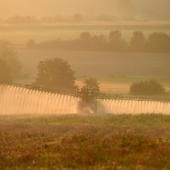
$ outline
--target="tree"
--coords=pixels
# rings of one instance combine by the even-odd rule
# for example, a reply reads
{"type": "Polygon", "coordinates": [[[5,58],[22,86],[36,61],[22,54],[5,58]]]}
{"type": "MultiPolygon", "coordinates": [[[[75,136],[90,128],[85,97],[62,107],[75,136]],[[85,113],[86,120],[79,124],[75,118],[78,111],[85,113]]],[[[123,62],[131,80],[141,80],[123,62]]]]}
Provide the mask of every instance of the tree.
{"type": "Polygon", "coordinates": [[[0,83],[12,83],[12,76],[11,71],[6,62],[5,61],[0,59],[0,83]]]}
{"type": "Polygon", "coordinates": [[[131,85],[130,89],[130,93],[134,95],[153,95],[164,94],[165,92],[165,88],[158,82],[154,80],[148,80],[150,81],[145,81],[134,83],[131,85]]]}
{"type": "Polygon", "coordinates": [[[146,42],[147,42],[143,33],[144,32],[137,31],[133,33],[133,36],[130,43],[130,49],[134,51],[142,51],[146,50],[146,42]]]}
{"type": "Polygon", "coordinates": [[[114,50],[117,51],[124,51],[126,49],[127,45],[125,41],[123,40],[122,35],[120,31],[112,31],[111,33],[110,31],[109,38],[109,48],[114,50]]]}
{"type": "Polygon", "coordinates": [[[21,67],[20,63],[18,59],[18,57],[14,49],[11,44],[10,44],[6,42],[0,42],[0,60],[3,60],[6,64],[10,70],[11,72],[11,77],[13,81],[14,79],[14,81],[18,79],[20,77],[21,71],[21,67]]]}
{"type": "Polygon", "coordinates": [[[84,32],[80,34],[80,37],[75,46],[77,48],[91,50],[99,50],[106,49],[107,42],[104,35],[100,34],[102,35],[96,35],[92,36],[89,32],[84,32]]]}
{"type": "Polygon", "coordinates": [[[88,92],[89,96],[93,98],[94,97],[95,98],[99,95],[100,91],[99,85],[98,81],[94,78],[88,78],[90,79],[86,79],[84,82],[85,85],[84,86],[82,89],[83,92],[88,92]]]}
{"type": "Polygon", "coordinates": [[[75,81],[74,73],[69,64],[65,60],[58,58],[54,58],[56,59],[51,59],[44,61],[40,62],[38,66],[38,74],[36,80],[33,84],[33,86],[38,87],[43,89],[48,90],[55,92],[57,91],[68,92],[73,91],[75,87],[74,85],[75,81]]]}
{"type": "Polygon", "coordinates": [[[170,52],[170,36],[168,34],[164,33],[153,33],[149,36],[148,41],[148,46],[149,50],[158,52],[170,52]]]}

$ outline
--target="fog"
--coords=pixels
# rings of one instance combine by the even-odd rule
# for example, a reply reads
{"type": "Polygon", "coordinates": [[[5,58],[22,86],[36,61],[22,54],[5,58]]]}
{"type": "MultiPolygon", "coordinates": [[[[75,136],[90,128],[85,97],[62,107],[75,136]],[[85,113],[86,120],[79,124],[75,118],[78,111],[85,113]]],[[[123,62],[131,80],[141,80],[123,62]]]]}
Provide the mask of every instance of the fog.
{"type": "Polygon", "coordinates": [[[80,13],[84,15],[89,15],[93,16],[98,15],[111,15],[120,18],[142,19],[159,20],[161,19],[166,20],[170,19],[170,15],[169,11],[170,1],[168,0],[142,0],[144,1],[138,0],[92,0],[94,1],[88,0],[84,1],[84,0],[42,0],[7,0],[0,2],[0,16],[1,18],[18,15],[44,16],[53,16],[60,15],[64,16],[68,15],[72,15],[76,13],[80,13]]]}
{"type": "MultiPolygon", "coordinates": [[[[75,74],[78,81],[91,76],[95,77],[100,80],[120,82],[127,84],[126,78],[130,83],[137,79],[156,79],[166,83],[168,88],[170,83],[169,76],[170,46],[170,25],[166,24],[161,24],[161,22],[169,23],[170,17],[169,8],[170,4],[170,0],[114,0],[50,0],[8,0],[4,1],[0,1],[0,33],[0,42],[6,43],[16,52],[17,64],[15,68],[21,67],[20,73],[20,77],[16,77],[15,83],[30,84],[36,79],[37,73],[37,68],[40,62],[53,58],[61,58],[69,62],[75,74]],[[149,24],[153,22],[157,24],[149,24]]],[[[9,61],[5,61],[10,68],[13,65],[12,56],[9,61]]],[[[3,61],[7,57],[2,53],[1,57],[3,61]]]]}

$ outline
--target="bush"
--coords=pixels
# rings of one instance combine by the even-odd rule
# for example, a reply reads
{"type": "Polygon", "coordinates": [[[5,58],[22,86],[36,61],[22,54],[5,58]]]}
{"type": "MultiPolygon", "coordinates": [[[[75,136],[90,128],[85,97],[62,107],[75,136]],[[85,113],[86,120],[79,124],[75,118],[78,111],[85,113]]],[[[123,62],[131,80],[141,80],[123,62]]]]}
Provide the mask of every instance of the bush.
{"type": "Polygon", "coordinates": [[[135,83],[131,85],[130,89],[130,93],[134,95],[155,95],[164,94],[165,92],[165,88],[158,82],[154,80],[149,80],[151,81],[144,81],[135,83]]]}
{"type": "Polygon", "coordinates": [[[56,59],[51,59],[44,61],[40,62],[38,66],[38,74],[36,80],[33,84],[34,87],[37,87],[42,89],[43,90],[47,90],[55,92],[60,92],[58,91],[66,92],[71,91],[75,89],[74,82],[75,84],[75,80],[74,73],[69,64],[64,60],[59,58],[54,58],[56,59]]]}

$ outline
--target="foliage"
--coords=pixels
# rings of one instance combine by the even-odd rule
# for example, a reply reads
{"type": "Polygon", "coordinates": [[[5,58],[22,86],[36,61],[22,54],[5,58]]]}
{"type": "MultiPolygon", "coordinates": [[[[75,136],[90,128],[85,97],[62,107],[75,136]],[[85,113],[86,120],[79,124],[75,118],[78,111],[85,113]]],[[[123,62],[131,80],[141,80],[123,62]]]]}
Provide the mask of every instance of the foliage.
{"type": "Polygon", "coordinates": [[[17,57],[17,55],[14,49],[11,45],[12,44],[10,44],[6,42],[0,42],[0,60],[1,60],[5,61],[8,68],[9,70],[10,68],[11,73],[11,77],[13,80],[17,80],[19,77],[21,73],[21,66],[19,61],[17,57]]]}
{"type": "Polygon", "coordinates": [[[90,90],[88,91],[92,91],[91,92],[96,94],[97,95],[100,91],[99,84],[97,80],[98,79],[92,78],[88,78],[90,79],[86,79],[84,82],[86,88],[90,90]]]}
{"type": "Polygon", "coordinates": [[[40,62],[38,66],[38,74],[36,80],[33,84],[33,86],[38,87],[39,87],[45,90],[56,91],[65,91],[65,92],[74,90],[75,86],[74,87],[75,80],[74,73],[69,64],[65,60],[58,58],[54,58],[56,59],[51,59],[44,61],[40,62]]]}
{"type": "Polygon", "coordinates": [[[165,33],[153,33],[149,36],[148,41],[148,47],[150,51],[157,52],[170,52],[170,36],[165,33]]]}
{"type": "Polygon", "coordinates": [[[131,85],[130,89],[130,93],[136,95],[157,95],[164,94],[165,92],[165,90],[163,86],[158,82],[154,80],[149,80],[151,81],[144,81],[135,83],[131,85]]]}
{"type": "Polygon", "coordinates": [[[81,90],[80,92],[83,98],[95,98],[99,95],[100,91],[99,85],[98,81],[94,78],[88,78],[90,79],[86,79],[84,82],[84,85],[81,90]]]}
{"type": "Polygon", "coordinates": [[[10,69],[5,61],[0,59],[0,83],[12,83],[13,79],[12,78],[12,73],[10,69]]]}
{"type": "Polygon", "coordinates": [[[76,49],[81,50],[106,50],[118,52],[170,52],[170,37],[168,34],[164,33],[160,33],[156,32],[152,33],[146,38],[143,32],[139,31],[135,31],[132,36],[130,42],[126,42],[126,40],[122,38],[122,33],[119,31],[111,31],[108,36],[102,35],[104,34],[97,35],[93,35],[89,32],[85,32],[81,33],[79,38],[72,40],[54,40],[43,42],[38,43],[33,46],[35,49],[35,47],[42,48],[57,48],[62,49],[60,48],[74,50],[76,49]]]}
{"type": "Polygon", "coordinates": [[[123,40],[122,35],[120,31],[112,31],[111,33],[110,31],[109,38],[109,49],[116,51],[122,51],[126,50],[127,46],[126,42],[123,40]]]}
{"type": "Polygon", "coordinates": [[[147,44],[147,40],[146,40],[144,35],[143,32],[137,31],[135,32],[134,32],[130,42],[130,49],[133,51],[139,51],[137,52],[142,51],[146,51],[146,46],[147,48],[146,44],[147,46],[146,42],[147,44]]]}
{"type": "Polygon", "coordinates": [[[93,36],[89,33],[91,32],[84,32],[80,34],[80,38],[75,41],[71,42],[72,44],[73,45],[69,45],[73,48],[83,49],[92,50],[103,49],[103,51],[106,47],[106,41],[104,36],[102,35],[97,35],[93,36]]]}

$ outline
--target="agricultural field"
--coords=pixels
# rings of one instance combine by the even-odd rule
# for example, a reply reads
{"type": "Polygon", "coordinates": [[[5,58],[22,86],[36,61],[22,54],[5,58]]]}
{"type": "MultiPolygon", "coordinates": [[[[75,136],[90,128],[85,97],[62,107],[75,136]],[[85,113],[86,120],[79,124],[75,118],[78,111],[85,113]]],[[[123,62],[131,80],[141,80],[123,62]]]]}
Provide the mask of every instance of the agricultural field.
{"type": "Polygon", "coordinates": [[[28,115],[0,116],[0,169],[5,170],[64,170],[112,170],[116,169],[125,170],[161,170],[159,169],[170,170],[170,116],[160,115],[140,115],[136,116],[128,115],[100,115],[84,115],[78,116],[72,115],[68,116],[42,115],[43,116],[28,115]]]}
{"type": "Polygon", "coordinates": [[[70,0],[14,0],[0,0],[0,23],[0,170],[170,170],[170,12],[170,0],[155,1],[125,0],[70,0]]]}
{"type": "Polygon", "coordinates": [[[76,75],[79,79],[83,77],[95,76],[96,77],[102,79],[116,80],[129,82],[129,78],[129,77],[133,77],[130,80],[141,79],[146,79],[144,77],[165,79],[165,80],[170,82],[169,77],[169,71],[170,53],[119,53],[103,51],[103,52],[96,51],[66,50],[52,49],[54,50],[48,49],[33,49],[25,48],[17,50],[18,55],[21,62],[24,70],[33,74],[29,76],[35,75],[36,67],[40,61],[52,58],[62,58],[69,62],[73,70],[75,71],[76,75]]]}
{"type": "Polygon", "coordinates": [[[22,70],[24,75],[20,83],[31,83],[35,79],[37,71],[37,66],[40,61],[48,59],[57,57],[62,58],[69,62],[71,66],[75,73],[77,80],[77,84],[81,86],[83,80],[90,77],[96,77],[100,82],[102,92],[109,92],[121,94],[127,94],[129,91],[129,87],[133,82],[150,79],[155,79],[159,81],[170,91],[170,83],[169,74],[170,70],[169,68],[170,58],[170,54],[166,53],[154,54],[156,53],[123,53],[90,51],[67,51],[55,49],[33,49],[26,48],[22,49],[17,50],[20,62],[22,63],[23,68],[22,70]]]}

